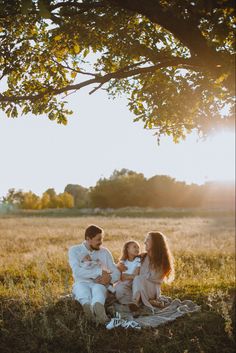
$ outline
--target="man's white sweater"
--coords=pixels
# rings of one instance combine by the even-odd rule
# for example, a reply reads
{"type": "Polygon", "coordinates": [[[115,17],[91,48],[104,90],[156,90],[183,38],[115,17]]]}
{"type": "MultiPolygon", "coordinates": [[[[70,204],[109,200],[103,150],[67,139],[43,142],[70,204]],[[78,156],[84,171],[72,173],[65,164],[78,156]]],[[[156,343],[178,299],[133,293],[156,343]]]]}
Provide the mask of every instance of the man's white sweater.
{"type": "Polygon", "coordinates": [[[104,269],[111,273],[111,282],[114,283],[120,279],[120,273],[115,264],[112,255],[108,249],[104,247],[100,247],[100,249],[91,251],[86,246],[86,240],[82,244],[71,246],[68,252],[69,258],[69,263],[71,267],[73,275],[74,282],[78,282],[89,281],[93,282],[97,277],[102,275],[102,269],[104,269]],[[81,267],[79,263],[83,254],[84,257],[84,254],[89,254],[92,260],[100,260],[102,264],[102,268],[97,267],[88,269],[81,267]]]}

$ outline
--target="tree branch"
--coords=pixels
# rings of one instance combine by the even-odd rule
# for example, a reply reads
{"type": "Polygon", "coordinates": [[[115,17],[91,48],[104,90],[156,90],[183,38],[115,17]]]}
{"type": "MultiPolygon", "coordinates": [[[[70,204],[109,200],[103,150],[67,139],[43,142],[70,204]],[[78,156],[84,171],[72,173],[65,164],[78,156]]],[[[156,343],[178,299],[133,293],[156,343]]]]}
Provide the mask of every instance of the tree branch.
{"type": "Polygon", "coordinates": [[[67,1],[69,2],[60,2],[54,5],[52,5],[49,7],[51,11],[53,11],[59,8],[68,8],[68,7],[86,11],[94,8],[98,8],[103,7],[107,5],[107,1],[100,1],[92,3],[79,3],[71,2],[67,1]]]}
{"type": "Polygon", "coordinates": [[[51,59],[52,61],[59,66],[66,69],[70,70],[79,74],[87,75],[89,76],[96,77],[100,75],[94,73],[86,72],[79,70],[77,70],[69,66],[68,64],[64,65],[56,60],[52,58],[51,59]]]}
{"type": "Polygon", "coordinates": [[[148,67],[144,67],[140,68],[140,67],[134,69],[128,70],[129,67],[123,68],[115,72],[106,74],[103,76],[96,77],[92,79],[82,82],[78,84],[70,85],[57,89],[50,87],[44,91],[40,93],[35,95],[11,96],[5,96],[4,94],[0,94],[0,102],[18,102],[27,100],[33,102],[47,95],[52,95],[50,94],[56,95],[73,90],[78,90],[89,85],[99,83],[99,87],[93,89],[91,93],[95,92],[99,88],[106,83],[112,79],[122,79],[142,74],[155,72],[155,71],[165,67],[171,66],[192,67],[191,59],[173,58],[165,61],[165,62],[154,65],[148,67]]]}
{"type": "MultiPolygon", "coordinates": [[[[215,50],[208,45],[207,39],[203,36],[199,26],[201,16],[199,17],[196,12],[190,16],[181,16],[179,12],[174,11],[173,7],[163,6],[160,1],[156,0],[105,0],[103,1],[85,3],[77,3],[68,1],[66,2],[60,2],[50,7],[51,11],[62,8],[67,9],[72,11],[68,16],[77,15],[78,13],[74,13],[73,10],[78,9],[83,12],[98,8],[102,8],[110,5],[119,9],[127,10],[137,14],[140,14],[146,17],[154,23],[159,25],[171,33],[185,46],[190,50],[192,58],[196,58],[198,62],[205,63],[205,66],[213,70],[222,64],[221,54],[216,52],[215,50]]],[[[213,0],[209,3],[212,8],[227,8],[227,6],[232,6],[232,0],[225,1],[213,0]]],[[[191,12],[194,6],[190,4],[188,10],[191,12]]],[[[56,16],[56,22],[60,25],[60,19],[56,16]]],[[[63,12],[62,15],[66,15],[63,12]]]]}
{"type": "Polygon", "coordinates": [[[204,62],[208,61],[210,67],[213,62],[215,66],[220,61],[218,53],[213,49],[209,47],[206,38],[202,34],[198,27],[199,23],[199,18],[195,17],[187,18],[182,17],[184,16],[178,16],[173,10],[163,7],[160,3],[160,1],[148,0],[107,0],[112,4],[120,8],[126,9],[138,14],[144,15],[154,23],[156,23],[170,32],[178,39],[189,49],[193,56],[197,55],[204,62]]]}

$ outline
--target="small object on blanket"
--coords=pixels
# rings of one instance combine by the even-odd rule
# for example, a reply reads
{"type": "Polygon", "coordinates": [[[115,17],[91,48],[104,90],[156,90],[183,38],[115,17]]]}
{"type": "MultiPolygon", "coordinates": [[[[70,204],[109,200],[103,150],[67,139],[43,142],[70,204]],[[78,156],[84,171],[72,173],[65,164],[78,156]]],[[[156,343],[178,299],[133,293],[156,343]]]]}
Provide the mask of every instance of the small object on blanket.
{"type": "Polygon", "coordinates": [[[115,317],[111,319],[111,320],[107,325],[106,323],[106,328],[110,330],[111,329],[118,327],[121,327],[126,329],[130,328],[137,329],[141,329],[141,326],[136,321],[132,320],[127,320],[121,319],[121,317],[120,313],[116,312],[116,313],[115,317]]]}
{"type": "Polygon", "coordinates": [[[141,329],[141,327],[138,322],[137,322],[133,320],[125,320],[125,321],[121,326],[126,329],[129,328],[137,329],[141,329]]]}
{"type": "Polygon", "coordinates": [[[111,319],[109,323],[106,324],[106,329],[110,329],[109,330],[114,328],[117,327],[121,326],[121,323],[125,320],[121,319],[121,317],[120,313],[116,312],[115,317],[111,319]]]}

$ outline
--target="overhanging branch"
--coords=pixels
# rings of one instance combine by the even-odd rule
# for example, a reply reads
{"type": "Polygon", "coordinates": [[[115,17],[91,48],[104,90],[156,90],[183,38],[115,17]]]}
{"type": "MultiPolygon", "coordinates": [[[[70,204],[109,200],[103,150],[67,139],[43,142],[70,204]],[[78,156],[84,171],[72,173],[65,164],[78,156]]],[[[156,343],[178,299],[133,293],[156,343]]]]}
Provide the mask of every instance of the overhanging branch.
{"type": "MultiPolygon", "coordinates": [[[[0,94],[0,102],[12,102],[17,103],[23,101],[29,101],[33,102],[38,100],[45,96],[52,95],[56,95],[73,90],[77,91],[84,87],[94,84],[98,83],[100,87],[112,79],[116,79],[118,80],[139,75],[147,73],[152,73],[162,68],[172,66],[179,66],[183,68],[188,68],[193,66],[190,59],[174,58],[161,63],[154,65],[146,67],[142,67],[134,68],[126,67],[116,71],[116,72],[106,74],[102,76],[96,76],[95,78],[87,80],[78,84],[68,85],[59,89],[51,87],[46,89],[42,92],[35,95],[9,96],[3,95],[5,94],[0,94]]],[[[95,92],[98,88],[96,88],[91,92],[95,92]]]]}
{"type": "Polygon", "coordinates": [[[52,5],[48,8],[52,11],[53,11],[60,8],[72,8],[86,11],[89,10],[96,8],[100,8],[106,6],[107,6],[108,2],[106,1],[100,1],[92,3],[78,3],[67,1],[69,2],[60,2],[54,5],[52,5]]]}

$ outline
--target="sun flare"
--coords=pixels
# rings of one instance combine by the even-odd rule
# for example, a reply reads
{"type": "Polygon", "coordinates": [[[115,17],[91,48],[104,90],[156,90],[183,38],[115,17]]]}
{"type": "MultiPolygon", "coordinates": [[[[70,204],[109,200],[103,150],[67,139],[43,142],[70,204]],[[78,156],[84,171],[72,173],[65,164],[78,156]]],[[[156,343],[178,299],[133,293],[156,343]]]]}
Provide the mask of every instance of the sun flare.
{"type": "Polygon", "coordinates": [[[225,132],[227,131],[217,133],[209,137],[205,142],[205,156],[209,163],[206,167],[206,181],[211,180],[226,182],[235,181],[235,132],[225,132]]]}

